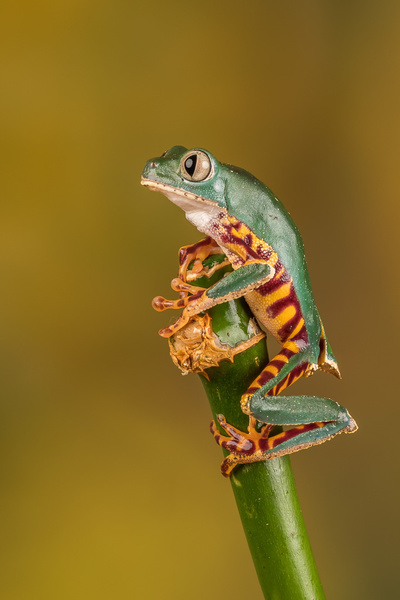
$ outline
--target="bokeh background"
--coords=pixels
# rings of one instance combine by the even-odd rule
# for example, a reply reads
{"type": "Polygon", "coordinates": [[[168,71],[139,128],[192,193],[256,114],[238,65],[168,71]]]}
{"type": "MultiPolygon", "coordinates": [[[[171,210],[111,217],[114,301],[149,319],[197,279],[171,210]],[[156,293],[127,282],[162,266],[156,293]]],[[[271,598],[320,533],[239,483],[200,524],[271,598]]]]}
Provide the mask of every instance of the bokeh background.
{"type": "Polygon", "coordinates": [[[343,382],[321,374],[297,384],[297,392],[327,395],[346,405],[359,424],[359,433],[294,456],[292,460],[307,527],[328,598],[346,600],[398,597],[399,475],[396,432],[399,415],[398,386],[399,288],[400,4],[389,0],[343,1],[334,0],[218,2],[40,0],[8,3],[1,8],[0,121],[1,125],[0,312],[1,391],[0,408],[0,597],[5,600],[111,600],[143,599],[262,598],[228,483],[219,475],[220,452],[208,432],[209,410],[198,376],[182,377],[170,360],[166,342],[156,334],[173,316],[152,311],[151,300],[154,295],[173,295],[168,284],[177,271],[177,248],[201,237],[174,205],[138,185],[145,161],[176,144],[206,147],[221,160],[246,168],[270,186],[286,205],[303,234],[316,299],[342,371],[343,382]]]}

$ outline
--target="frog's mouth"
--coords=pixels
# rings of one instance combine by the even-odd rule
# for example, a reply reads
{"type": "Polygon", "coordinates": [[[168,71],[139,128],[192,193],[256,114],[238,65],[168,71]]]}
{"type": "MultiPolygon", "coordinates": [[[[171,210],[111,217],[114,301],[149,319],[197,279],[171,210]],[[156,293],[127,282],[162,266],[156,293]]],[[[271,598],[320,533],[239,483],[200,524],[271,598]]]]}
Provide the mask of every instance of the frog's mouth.
{"type": "Polygon", "coordinates": [[[152,191],[157,191],[162,193],[172,202],[181,208],[186,214],[186,218],[200,231],[209,235],[213,224],[221,220],[224,216],[228,216],[228,212],[216,202],[190,192],[153,180],[142,177],[141,184],[147,187],[152,191]]]}

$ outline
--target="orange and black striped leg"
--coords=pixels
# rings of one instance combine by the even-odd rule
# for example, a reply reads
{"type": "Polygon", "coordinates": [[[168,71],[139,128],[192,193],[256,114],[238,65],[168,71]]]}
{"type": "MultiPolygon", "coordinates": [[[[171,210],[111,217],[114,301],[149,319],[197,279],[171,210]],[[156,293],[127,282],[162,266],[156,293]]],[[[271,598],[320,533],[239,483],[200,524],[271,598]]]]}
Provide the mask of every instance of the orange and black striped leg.
{"type": "Polygon", "coordinates": [[[310,364],[307,354],[307,349],[300,351],[295,343],[290,343],[282,347],[281,351],[272,359],[253,382],[241,399],[241,408],[245,414],[250,414],[249,401],[255,394],[260,398],[267,395],[276,396],[304,375],[310,368],[310,364]]]}
{"type": "MultiPolygon", "coordinates": [[[[324,421],[310,422],[295,426],[274,436],[268,436],[273,426],[269,423],[263,427],[260,432],[249,428],[249,434],[241,432],[227,423],[221,415],[217,416],[220,426],[228,433],[228,437],[220,434],[213,421],[210,428],[218,444],[230,452],[221,465],[221,471],[224,476],[229,477],[233,469],[239,465],[265,461],[293,453],[323,443],[341,433],[354,433],[357,429],[357,425],[345,408],[326,398],[300,397],[287,397],[288,404],[294,400],[301,402],[306,412],[311,413],[314,408],[324,421]]],[[[288,408],[280,409],[280,417],[276,420],[289,422],[293,417],[293,404],[288,408]]],[[[268,401],[272,397],[267,397],[268,401]]],[[[264,418],[260,412],[260,417],[264,418]]]]}
{"type": "Polygon", "coordinates": [[[305,373],[309,365],[305,351],[299,351],[298,346],[289,342],[268,364],[253,382],[241,399],[241,408],[249,417],[248,434],[238,430],[226,422],[222,415],[218,416],[219,425],[230,435],[228,437],[221,435],[213,422],[211,426],[211,430],[218,444],[230,451],[230,455],[222,463],[221,472],[228,477],[235,465],[261,461],[272,457],[264,453],[271,451],[271,443],[269,439],[269,434],[275,423],[272,417],[270,421],[262,420],[265,424],[261,431],[256,430],[257,419],[253,416],[250,406],[250,400],[256,395],[262,399],[266,394],[275,397],[284,389],[293,383],[305,373]]]}
{"type": "Polygon", "coordinates": [[[307,358],[307,351],[297,352],[285,345],[276,357],[272,360],[248,389],[242,398],[242,410],[250,416],[249,433],[241,432],[229,425],[222,417],[218,419],[221,427],[228,433],[229,437],[225,437],[218,432],[214,424],[211,429],[218,444],[227,449],[231,454],[225,459],[221,468],[224,475],[228,477],[235,465],[262,461],[292,453],[325,442],[340,433],[351,433],[357,430],[357,425],[344,407],[327,398],[307,396],[278,396],[279,392],[290,385],[313,368],[307,358]],[[291,427],[289,429],[273,436],[269,435],[274,425],[291,427]],[[260,432],[256,430],[254,423],[266,423],[260,432]]]}

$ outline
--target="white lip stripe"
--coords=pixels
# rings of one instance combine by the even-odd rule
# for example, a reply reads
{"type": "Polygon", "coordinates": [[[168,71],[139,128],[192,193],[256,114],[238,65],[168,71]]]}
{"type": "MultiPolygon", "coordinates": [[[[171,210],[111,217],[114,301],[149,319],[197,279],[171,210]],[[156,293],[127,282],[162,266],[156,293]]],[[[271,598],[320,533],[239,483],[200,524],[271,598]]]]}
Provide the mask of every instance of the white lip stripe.
{"type": "Polygon", "coordinates": [[[141,184],[153,191],[158,191],[162,193],[172,202],[181,208],[185,212],[187,220],[193,224],[197,229],[207,235],[211,235],[214,230],[211,226],[221,219],[221,212],[224,216],[228,216],[228,211],[224,208],[219,206],[217,202],[208,199],[198,195],[180,189],[173,186],[142,177],[141,184]]]}
{"type": "MultiPolygon", "coordinates": [[[[159,191],[165,194],[168,192],[187,199],[192,200],[196,200],[208,205],[216,207],[217,203],[213,201],[196,194],[183,190],[173,186],[149,179],[142,177],[141,180],[141,185],[143,185],[150,188],[154,191],[159,191]]],[[[226,209],[221,208],[222,211],[226,212],[226,209]]]]}

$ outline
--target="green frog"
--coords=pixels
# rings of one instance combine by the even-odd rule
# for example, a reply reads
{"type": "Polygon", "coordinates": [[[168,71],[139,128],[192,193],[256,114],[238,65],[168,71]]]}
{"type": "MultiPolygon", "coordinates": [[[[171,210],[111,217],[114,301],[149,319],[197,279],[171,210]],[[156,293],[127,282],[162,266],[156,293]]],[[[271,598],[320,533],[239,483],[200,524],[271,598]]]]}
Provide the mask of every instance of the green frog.
{"type": "Polygon", "coordinates": [[[181,146],[174,146],[160,157],[151,159],[147,162],[142,175],[142,184],[151,190],[160,192],[184,211],[188,220],[207,237],[195,244],[181,248],[179,273],[173,288],[180,292],[179,300],[170,301],[160,297],[154,298],[153,307],[158,310],[169,308],[183,309],[175,324],[160,330],[160,336],[169,337],[187,324],[191,317],[216,305],[243,296],[260,325],[274,336],[280,345],[280,351],[267,365],[241,397],[241,408],[249,417],[248,432],[243,432],[228,424],[222,414],[218,416],[219,424],[226,435],[222,435],[213,421],[211,429],[216,441],[231,453],[222,464],[222,473],[228,477],[237,465],[272,459],[327,441],[339,433],[356,431],[357,425],[344,407],[327,398],[308,396],[280,396],[281,392],[301,377],[308,377],[319,369],[340,378],[340,373],[314,300],[301,237],[295,224],[283,205],[268,187],[243,169],[219,162],[209,151],[199,148],[189,150],[181,146]],[[206,290],[187,283],[188,264],[194,264],[194,271],[201,275],[201,263],[208,257],[222,252],[234,270],[206,290]],[[274,435],[273,428],[278,425],[290,428],[274,435]]]}

